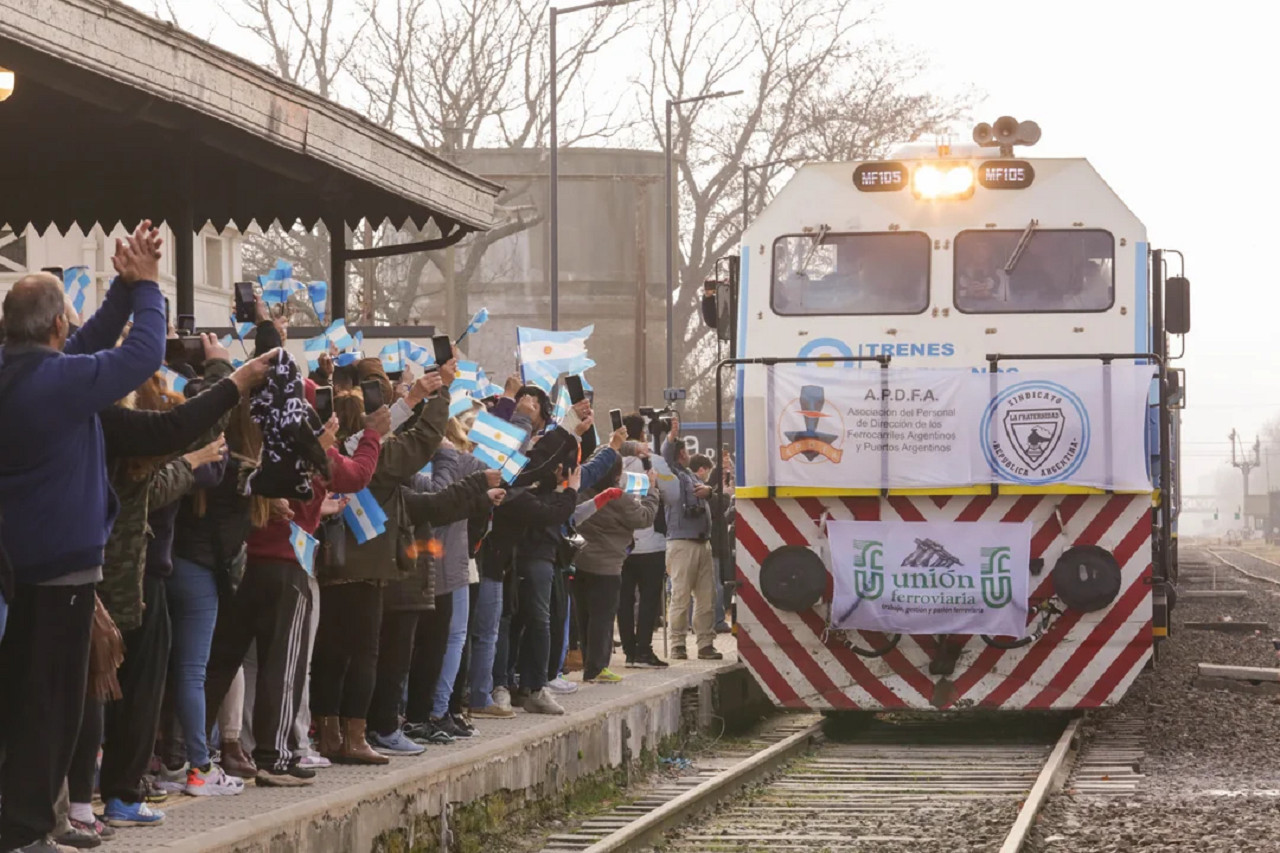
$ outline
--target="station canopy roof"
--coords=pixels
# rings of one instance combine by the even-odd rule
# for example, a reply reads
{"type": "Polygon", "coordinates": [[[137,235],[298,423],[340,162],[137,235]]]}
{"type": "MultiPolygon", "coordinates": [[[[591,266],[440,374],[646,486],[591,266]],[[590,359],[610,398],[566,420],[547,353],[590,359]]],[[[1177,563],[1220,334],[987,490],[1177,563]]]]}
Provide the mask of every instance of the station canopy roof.
{"type": "Polygon", "coordinates": [[[209,221],[216,227],[301,223],[310,229],[318,220],[411,223],[424,230],[432,220],[444,236],[489,228],[498,186],[450,163],[347,110],[186,33],[113,0],[0,0],[0,66],[16,72],[15,92],[0,105],[0,222],[19,230],[30,223],[43,232],[51,223],[64,233],[72,223],[131,226],[143,218],[171,219],[188,199],[196,228],[209,221]]]}

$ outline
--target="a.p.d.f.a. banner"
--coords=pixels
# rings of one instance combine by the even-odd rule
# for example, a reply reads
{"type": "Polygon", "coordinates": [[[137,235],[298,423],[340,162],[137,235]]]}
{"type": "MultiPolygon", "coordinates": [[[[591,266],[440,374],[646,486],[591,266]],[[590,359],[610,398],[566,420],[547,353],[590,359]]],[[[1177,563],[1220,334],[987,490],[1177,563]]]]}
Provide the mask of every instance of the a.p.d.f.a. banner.
{"type": "Polygon", "coordinates": [[[833,580],[832,628],[911,634],[958,633],[1024,637],[1027,626],[1031,523],[978,522],[936,524],[932,523],[827,521],[833,580]]]}

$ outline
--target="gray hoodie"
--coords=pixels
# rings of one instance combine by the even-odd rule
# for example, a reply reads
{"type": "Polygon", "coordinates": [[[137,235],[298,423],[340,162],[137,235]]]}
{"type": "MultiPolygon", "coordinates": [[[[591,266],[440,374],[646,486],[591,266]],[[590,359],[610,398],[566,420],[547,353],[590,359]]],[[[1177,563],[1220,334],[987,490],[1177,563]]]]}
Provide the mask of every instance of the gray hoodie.
{"type": "Polygon", "coordinates": [[[651,526],[658,510],[658,492],[652,487],[649,493],[642,498],[626,494],[607,503],[577,528],[586,543],[574,562],[576,571],[598,575],[620,575],[623,562],[631,548],[635,534],[639,531],[651,526]]]}

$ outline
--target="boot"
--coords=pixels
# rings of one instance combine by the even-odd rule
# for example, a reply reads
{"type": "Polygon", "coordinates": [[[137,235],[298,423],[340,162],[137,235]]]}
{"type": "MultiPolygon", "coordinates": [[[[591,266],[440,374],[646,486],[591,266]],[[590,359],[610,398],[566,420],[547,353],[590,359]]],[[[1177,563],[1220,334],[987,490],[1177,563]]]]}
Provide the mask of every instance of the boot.
{"type": "Polygon", "coordinates": [[[335,716],[319,716],[314,719],[318,740],[317,750],[323,757],[332,761],[340,761],[343,756],[343,736],[339,719],[335,716]]]}
{"type": "Polygon", "coordinates": [[[227,775],[245,779],[254,779],[257,774],[257,768],[252,758],[245,751],[238,740],[222,740],[220,765],[227,775]]]}
{"type": "Polygon", "coordinates": [[[347,764],[385,765],[391,762],[389,758],[376,752],[368,743],[365,735],[367,722],[363,719],[342,718],[341,722],[343,731],[343,742],[338,761],[347,764]]]}

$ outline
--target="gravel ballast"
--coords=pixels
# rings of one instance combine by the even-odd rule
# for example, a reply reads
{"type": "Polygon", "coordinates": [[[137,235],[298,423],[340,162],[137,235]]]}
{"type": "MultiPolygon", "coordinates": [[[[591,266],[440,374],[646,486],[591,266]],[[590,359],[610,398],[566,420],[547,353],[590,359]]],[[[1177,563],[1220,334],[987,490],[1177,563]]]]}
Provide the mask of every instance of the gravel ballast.
{"type": "MultiPolygon", "coordinates": [[[[1197,663],[1266,667],[1279,666],[1271,640],[1280,634],[1280,586],[1254,580],[1219,563],[1216,587],[1247,590],[1247,599],[1180,599],[1173,612],[1173,636],[1161,645],[1155,670],[1143,674],[1118,706],[1090,714],[1085,733],[1104,731],[1111,721],[1141,719],[1146,733],[1142,773],[1146,776],[1134,794],[1105,796],[1079,794],[1069,786],[1051,798],[1043,810],[1027,849],[1034,851],[1157,851],[1280,851],[1280,696],[1240,685],[1243,692],[1197,686],[1197,663]],[[1225,619],[1269,623],[1270,631],[1244,634],[1181,630],[1184,622],[1219,622],[1225,619]]],[[[1280,567],[1244,553],[1222,549],[1223,556],[1254,574],[1280,579],[1280,567]]],[[[1183,564],[1218,562],[1208,551],[1185,549],[1183,564]]],[[[1209,589],[1214,584],[1209,579],[1186,580],[1179,589],[1209,589]]]]}

